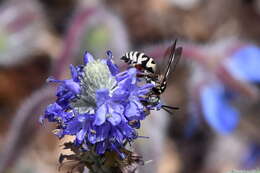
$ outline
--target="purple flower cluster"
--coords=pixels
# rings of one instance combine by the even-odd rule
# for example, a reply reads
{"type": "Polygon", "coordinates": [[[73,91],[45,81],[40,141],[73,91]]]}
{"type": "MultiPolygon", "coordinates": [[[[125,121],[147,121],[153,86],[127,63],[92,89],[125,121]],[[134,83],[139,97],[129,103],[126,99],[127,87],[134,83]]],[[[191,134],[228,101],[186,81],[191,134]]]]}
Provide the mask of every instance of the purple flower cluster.
{"type": "Polygon", "coordinates": [[[60,138],[66,135],[71,135],[75,136],[75,145],[79,146],[86,150],[94,149],[97,154],[103,154],[107,151],[115,151],[124,156],[120,151],[121,148],[138,137],[136,129],[140,127],[140,120],[143,120],[153,107],[148,107],[141,103],[147,99],[147,95],[151,90],[153,85],[148,83],[142,84],[137,77],[137,71],[134,67],[120,73],[117,66],[113,63],[111,50],[107,52],[108,57],[104,59],[94,59],[90,53],[85,53],[84,60],[84,65],[75,66],[71,65],[70,67],[72,79],[63,80],[57,80],[49,77],[48,82],[54,82],[59,84],[57,91],[57,100],[46,108],[45,113],[40,119],[42,123],[44,119],[48,119],[48,121],[57,123],[57,128],[54,133],[60,138]]]}

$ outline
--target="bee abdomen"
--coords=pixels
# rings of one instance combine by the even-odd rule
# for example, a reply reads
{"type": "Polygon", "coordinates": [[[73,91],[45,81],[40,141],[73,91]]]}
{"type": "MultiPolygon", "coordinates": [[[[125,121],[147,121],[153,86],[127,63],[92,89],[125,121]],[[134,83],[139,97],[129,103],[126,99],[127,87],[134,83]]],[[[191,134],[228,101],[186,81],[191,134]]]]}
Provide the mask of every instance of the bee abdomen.
{"type": "Polygon", "coordinates": [[[122,57],[120,58],[126,62],[126,63],[134,65],[141,65],[141,66],[143,69],[153,73],[155,72],[155,65],[156,67],[154,60],[143,53],[141,53],[137,51],[132,51],[127,53],[122,57]]]}

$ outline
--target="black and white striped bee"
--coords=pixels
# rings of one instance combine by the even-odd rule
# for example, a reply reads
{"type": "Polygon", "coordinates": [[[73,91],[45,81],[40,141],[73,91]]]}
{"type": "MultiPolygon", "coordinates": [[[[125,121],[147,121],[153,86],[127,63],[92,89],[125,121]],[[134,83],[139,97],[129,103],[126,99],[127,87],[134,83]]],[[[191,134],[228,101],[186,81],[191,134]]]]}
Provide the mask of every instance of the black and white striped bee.
{"type": "Polygon", "coordinates": [[[123,56],[120,58],[130,65],[134,66],[135,67],[141,71],[146,71],[151,73],[155,73],[156,69],[156,65],[154,59],[146,55],[143,53],[136,51],[132,51],[127,53],[123,56]]]}
{"type": "MultiPolygon", "coordinates": [[[[164,58],[168,57],[168,63],[164,74],[157,74],[155,73],[156,69],[156,65],[154,60],[143,53],[137,52],[130,52],[125,54],[121,59],[125,61],[127,63],[135,67],[142,73],[138,75],[144,78],[145,78],[146,82],[154,84],[154,88],[152,88],[152,90],[147,96],[147,100],[145,104],[154,105],[154,106],[159,104],[160,100],[160,95],[165,91],[167,84],[168,77],[170,73],[171,70],[174,71],[182,53],[182,47],[180,47],[176,48],[176,46],[177,40],[175,40],[173,44],[167,49],[164,55],[164,58]]],[[[174,107],[163,105],[162,104],[161,108],[170,113],[172,113],[167,109],[179,109],[176,107],[174,107]]]]}

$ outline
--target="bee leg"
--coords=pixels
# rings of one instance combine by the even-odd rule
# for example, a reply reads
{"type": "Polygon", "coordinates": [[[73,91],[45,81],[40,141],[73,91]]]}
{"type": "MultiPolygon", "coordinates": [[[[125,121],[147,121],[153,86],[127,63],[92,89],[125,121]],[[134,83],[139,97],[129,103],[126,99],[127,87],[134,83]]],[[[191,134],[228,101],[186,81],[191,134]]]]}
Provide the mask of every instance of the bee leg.
{"type": "Polygon", "coordinates": [[[159,76],[157,75],[152,73],[140,72],[136,75],[139,77],[143,77],[156,78],[159,76]]]}

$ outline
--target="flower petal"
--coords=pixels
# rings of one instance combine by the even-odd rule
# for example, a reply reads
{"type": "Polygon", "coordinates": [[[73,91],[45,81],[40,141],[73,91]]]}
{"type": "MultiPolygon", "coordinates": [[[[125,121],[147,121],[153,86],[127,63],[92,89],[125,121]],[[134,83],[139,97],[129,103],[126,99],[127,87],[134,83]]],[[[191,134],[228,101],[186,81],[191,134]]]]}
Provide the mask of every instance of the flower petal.
{"type": "Polygon", "coordinates": [[[125,137],[126,135],[128,139],[133,139],[137,138],[137,135],[135,130],[127,123],[122,122],[118,127],[120,128],[120,130],[125,137]]]}
{"type": "Polygon", "coordinates": [[[222,86],[205,86],[201,93],[200,98],[201,96],[202,110],[203,110],[206,121],[217,131],[223,134],[226,134],[233,131],[237,126],[239,118],[238,114],[239,115],[238,111],[229,104],[227,98],[225,98],[224,89],[222,86]]]}
{"type": "Polygon", "coordinates": [[[107,118],[107,119],[113,126],[117,126],[121,121],[121,117],[119,113],[114,112],[109,114],[112,116],[107,118]]]}
{"type": "Polygon", "coordinates": [[[93,55],[86,51],[84,57],[84,63],[85,65],[90,62],[94,61],[94,59],[93,55]]]}
{"type": "Polygon", "coordinates": [[[80,123],[84,123],[87,119],[88,114],[81,114],[76,117],[77,119],[80,123]]]}
{"type": "Polygon", "coordinates": [[[155,86],[152,84],[145,84],[145,85],[139,88],[137,92],[137,96],[144,95],[151,91],[151,89],[155,86]]]}
{"type": "Polygon", "coordinates": [[[124,136],[123,135],[118,129],[114,129],[113,131],[113,135],[117,141],[118,143],[123,144],[124,140],[124,136]]]}
{"type": "Polygon", "coordinates": [[[124,110],[124,106],[120,104],[116,103],[110,103],[109,107],[110,107],[109,113],[110,111],[111,113],[114,112],[121,114],[123,114],[124,110]]]}
{"type": "Polygon", "coordinates": [[[113,57],[111,49],[110,51],[109,49],[106,53],[109,59],[112,59],[113,57]]]}
{"type": "Polygon", "coordinates": [[[70,66],[71,76],[73,80],[73,81],[78,82],[78,73],[75,67],[71,64],[70,66]]]}
{"type": "Polygon", "coordinates": [[[70,135],[74,135],[79,132],[82,127],[82,125],[75,117],[75,119],[69,122],[65,130],[65,133],[70,135]]]}
{"type": "MultiPolygon", "coordinates": [[[[90,131],[88,133],[88,139],[91,144],[95,144],[97,141],[97,137],[96,133],[94,133],[90,131]]],[[[93,130],[93,129],[92,128],[92,130],[93,130]]]]}
{"type": "Polygon", "coordinates": [[[125,90],[121,89],[123,88],[118,87],[113,93],[112,100],[116,102],[122,102],[127,100],[129,96],[129,92],[125,90]]]}
{"type": "Polygon", "coordinates": [[[105,140],[104,142],[100,142],[96,144],[96,152],[99,154],[104,154],[104,153],[106,150],[108,145],[106,145],[105,140]]]}
{"type": "Polygon", "coordinates": [[[62,83],[61,84],[59,88],[58,93],[61,92],[65,92],[64,90],[65,88],[72,92],[74,94],[79,94],[80,92],[80,85],[72,79],[64,80],[57,80],[52,77],[49,77],[47,80],[47,82],[53,83],[52,82],[58,83],[62,83]]]}
{"type": "Polygon", "coordinates": [[[260,69],[259,71],[260,63],[260,48],[256,47],[258,46],[251,45],[249,45],[245,47],[241,49],[240,49],[236,52],[233,55],[226,64],[228,68],[234,75],[235,76],[242,79],[247,80],[254,82],[259,82],[260,80],[260,69]]]}
{"type": "Polygon", "coordinates": [[[123,88],[130,89],[128,88],[133,86],[132,85],[136,84],[137,80],[136,78],[137,70],[136,68],[132,68],[128,69],[126,73],[120,73],[116,76],[119,83],[117,84],[119,85],[123,88]]]}
{"type": "Polygon", "coordinates": [[[85,137],[87,130],[84,128],[82,129],[77,133],[76,138],[78,143],[81,144],[83,141],[85,137]]]}
{"type": "Polygon", "coordinates": [[[98,108],[96,112],[96,116],[93,124],[99,126],[103,124],[106,120],[107,108],[106,104],[104,104],[98,108]]]}
{"type": "Polygon", "coordinates": [[[45,118],[46,118],[51,122],[57,121],[56,120],[60,115],[61,117],[62,111],[62,107],[58,104],[55,102],[55,103],[48,105],[45,111],[45,116],[44,114],[45,118]]]}
{"type": "Polygon", "coordinates": [[[99,106],[105,103],[109,98],[109,90],[107,89],[100,89],[96,91],[96,94],[97,106],[99,106]]]}
{"type": "Polygon", "coordinates": [[[80,85],[76,82],[75,82],[71,79],[69,80],[64,80],[64,84],[66,88],[72,92],[74,94],[79,94],[81,89],[80,90],[80,85]]]}
{"type": "Polygon", "coordinates": [[[110,124],[106,122],[106,124],[105,122],[102,126],[98,126],[97,129],[97,142],[99,142],[103,141],[107,138],[109,134],[111,129],[111,125],[110,124]]]}
{"type": "Polygon", "coordinates": [[[140,113],[138,108],[136,104],[132,101],[130,101],[127,106],[125,112],[126,117],[130,119],[131,120],[138,116],[140,113]]]}
{"type": "Polygon", "coordinates": [[[119,73],[119,69],[117,65],[113,63],[112,59],[113,55],[112,57],[112,52],[111,51],[107,51],[108,58],[106,62],[109,69],[112,75],[114,76],[119,73]]]}

